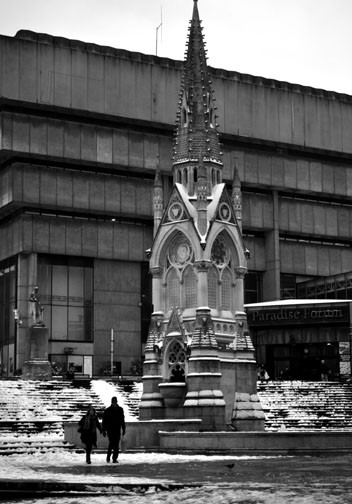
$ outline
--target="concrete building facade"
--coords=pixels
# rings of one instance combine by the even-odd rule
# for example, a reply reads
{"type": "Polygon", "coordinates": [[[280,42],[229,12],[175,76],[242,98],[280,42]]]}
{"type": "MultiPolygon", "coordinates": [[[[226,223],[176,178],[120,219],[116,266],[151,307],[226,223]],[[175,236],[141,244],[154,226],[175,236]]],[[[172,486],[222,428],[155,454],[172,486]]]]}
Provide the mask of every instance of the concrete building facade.
{"type": "MultiPolygon", "coordinates": [[[[127,374],[134,362],[143,356],[151,311],[151,281],[144,251],[150,247],[153,239],[153,181],[158,158],[166,201],[172,189],[172,147],[182,62],[22,30],[13,37],[0,36],[0,342],[2,375],[10,376],[19,371],[28,356],[29,294],[37,284],[44,308],[44,321],[49,330],[49,358],[65,370],[71,362],[84,374],[110,372],[112,328],[113,332],[113,359],[118,373],[127,374]]],[[[218,109],[223,156],[223,181],[231,184],[235,163],[241,183],[243,211],[242,226],[244,243],[250,254],[245,282],[245,302],[250,303],[295,297],[298,285],[337,275],[347,278],[352,269],[351,233],[352,229],[352,97],[335,93],[209,67],[218,109]]]]}

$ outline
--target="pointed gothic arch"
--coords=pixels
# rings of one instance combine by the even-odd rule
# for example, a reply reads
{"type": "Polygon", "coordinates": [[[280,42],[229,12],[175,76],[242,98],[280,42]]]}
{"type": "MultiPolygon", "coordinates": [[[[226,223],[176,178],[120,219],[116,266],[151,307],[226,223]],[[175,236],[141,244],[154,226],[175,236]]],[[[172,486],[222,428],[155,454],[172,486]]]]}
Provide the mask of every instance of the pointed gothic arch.
{"type": "Polygon", "coordinates": [[[212,263],[209,269],[208,276],[208,304],[213,309],[219,309],[229,311],[233,311],[235,279],[235,274],[234,269],[238,264],[239,260],[236,248],[231,237],[227,231],[223,229],[213,238],[210,254],[210,259],[212,263]]]}
{"type": "Polygon", "coordinates": [[[168,238],[165,242],[161,251],[159,264],[163,270],[164,302],[164,307],[166,314],[175,307],[184,308],[196,299],[197,295],[196,286],[197,278],[192,266],[194,261],[195,254],[190,240],[181,230],[175,230],[168,238]]]}
{"type": "Polygon", "coordinates": [[[247,262],[244,251],[244,247],[242,238],[239,232],[237,227],[233,226],[229,229],[226,224],[221,224],[218,226],[209,233],[208,240],[209,246],[208,244],[209,255],[211,255],[214,245],[215,241],[220,238],[225,241],[227,249],[230,250],[232,270],[238,266],[245,267],[247,266],[247,262]]]}
{"type": "Polygon", "coordinates": [[[179,381],[177,382],[185,381],[186,369],[186,356],[182,339],[181,335],[171,338],[170,338],[166,345],[164,353],[164,363],[163,376],[166,381],[179,381]]]}

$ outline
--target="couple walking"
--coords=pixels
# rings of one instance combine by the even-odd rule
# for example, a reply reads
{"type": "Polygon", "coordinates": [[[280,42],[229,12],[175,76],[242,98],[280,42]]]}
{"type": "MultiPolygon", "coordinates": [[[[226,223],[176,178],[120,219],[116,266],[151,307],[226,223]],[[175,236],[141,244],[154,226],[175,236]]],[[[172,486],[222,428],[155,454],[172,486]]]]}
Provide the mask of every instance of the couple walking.
{"type": "Polygon", "coordinates": [[[102,433],[104,437],[107,435],[109,441],[106,461],[109,463],[112,455],[112,463],[118,463],[119,447],[121,432],[124,437],[125,433],[125,421],[123,408],[118,405],[117,399],[114,395],[111,400],[111,405],[104,410],[102,424],[101,425],[95,410],[93,406],[89,406],[87,413],[83,416],[79,422],[79,426],[78,430],[81,434],[81,441],[86,447],[86,460],[87,464],[91,464],[91,456],[92,448],[97,446],[97,430],[102,433]]]}

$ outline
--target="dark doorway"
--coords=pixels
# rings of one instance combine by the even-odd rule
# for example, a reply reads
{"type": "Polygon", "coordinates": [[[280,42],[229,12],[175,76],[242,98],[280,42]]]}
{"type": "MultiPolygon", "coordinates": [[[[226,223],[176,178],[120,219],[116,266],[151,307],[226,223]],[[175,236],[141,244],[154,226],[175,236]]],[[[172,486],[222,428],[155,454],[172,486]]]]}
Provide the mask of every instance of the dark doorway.
{"type": "Polygon", "coordinates": [[[272,345],[266,346],[266,367],[271,379],[287,379],[296,380],[319,381],[321,378],[321,361],[324,360],[329,370],[329,380],[335,380],[339,379],[339,356],[338,343],[316,344],[272,345]]]}

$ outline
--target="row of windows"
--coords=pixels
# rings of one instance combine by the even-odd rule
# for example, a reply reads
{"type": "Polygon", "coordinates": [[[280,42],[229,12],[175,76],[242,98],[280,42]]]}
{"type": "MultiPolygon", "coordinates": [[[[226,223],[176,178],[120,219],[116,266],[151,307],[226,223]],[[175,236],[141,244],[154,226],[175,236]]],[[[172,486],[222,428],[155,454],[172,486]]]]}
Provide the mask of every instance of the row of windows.
{"type": "Polygon", "coordinates": [[[351,272],[330,277],[318,278],[305,280],[295,275],[283,274],[281,276],[281,299],[352,299],[352,272],[351,272]]]}

